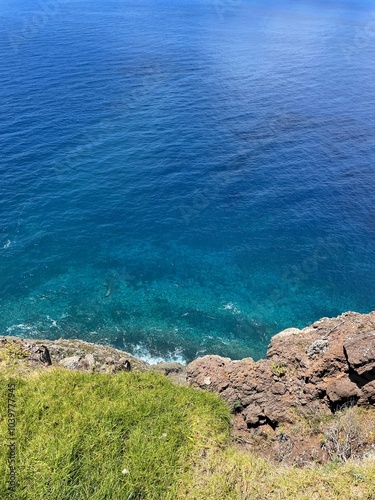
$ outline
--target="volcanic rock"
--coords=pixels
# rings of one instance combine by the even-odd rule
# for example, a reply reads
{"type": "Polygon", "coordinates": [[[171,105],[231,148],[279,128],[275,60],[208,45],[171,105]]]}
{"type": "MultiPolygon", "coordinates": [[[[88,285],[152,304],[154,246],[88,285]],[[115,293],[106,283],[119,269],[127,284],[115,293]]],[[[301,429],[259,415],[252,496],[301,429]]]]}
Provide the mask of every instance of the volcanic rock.
{"type": "Polygon", "coordinates": [[[365,315],[350,312],[331,319],[325,318],[302,330],[291,328],[283,331],[273,337],[267,350],[267,359],[256,361],[250,358],[235,361],[217,356],[206,356],[195,360],[187,366],[187,380],[190,385],[218,393],[231,404],[236,412],[240,412],[248,428],[268,424],[274,428],[284,422],[292,422],[296,413],[308,410],[318,412],[333,412],[347,403],[360,405],[375,404],[375,312],[365,315]]]}

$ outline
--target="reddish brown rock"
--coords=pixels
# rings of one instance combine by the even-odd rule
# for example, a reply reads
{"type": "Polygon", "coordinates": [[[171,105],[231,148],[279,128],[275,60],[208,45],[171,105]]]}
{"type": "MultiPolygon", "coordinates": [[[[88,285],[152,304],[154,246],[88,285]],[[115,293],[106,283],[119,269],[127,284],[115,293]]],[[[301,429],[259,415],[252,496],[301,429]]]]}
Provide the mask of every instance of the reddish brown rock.
{"type": "Polygon", "coordinates": [[[364,402],[368,402],[375,405],[375,380],[373,380],[362,387],[362,391],[364,396],[364,402]]]}
{"type": "Polygon", "coordinates": [[[375,366],[375,328],[369,331],[361,333],[361,341],[358,343],[358,335],[353,334],[352,336],[348,337],[344,343],[344,351],[350,368],[355,371],[358,375],[363,376],[370,380],[374,378],[375,366]]]}
{"type": "Polygon", "coordinates": [[[354,313],[346,313],[336,318],[325,318],[302,330],[290,328],[274,336],[268,348],[267,359],[256,362],[250,358],[235,361],[217,356],[206,356],[195,360],[187,366],[187,378],[190,385],[217,392],[232,405],[236,412],[240,412],[248,427],[256,427],[267,423],[273,427],[282,422],[292,422],[296,412],[305,410],[331,412],[347,402],[362,404],[373,404],[375,400],[375,312],[365,315],[354,313]]]}
{"type": "Polygon", "coordinates": [[[360,390],[355,383],[349,380],[350,379],[346,377],[330,382],[327,386],[326,390],[328,398],[332,404],[343,404],[347,402],[353,402],[357,400],[361,394],[360,390]]]}

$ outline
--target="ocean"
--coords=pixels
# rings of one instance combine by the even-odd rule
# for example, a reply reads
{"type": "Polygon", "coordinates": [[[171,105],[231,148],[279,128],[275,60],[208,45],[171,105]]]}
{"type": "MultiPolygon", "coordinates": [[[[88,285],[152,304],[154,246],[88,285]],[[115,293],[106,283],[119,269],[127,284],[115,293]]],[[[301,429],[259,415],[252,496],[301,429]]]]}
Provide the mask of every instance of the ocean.
{"type": "Polygon", "coordinates": [[[369,312],[375,308],[375,1],[253,0],[2,0],[0,10],[0,333],[33,338],[74,338],[113,345],[149,361],[172,360],[186,362],[205,354],[218,354],[236,359],[248,356],[258,359],[264,356],[271,336],[287,327],[303,327],[325,316],[335,316],[347,310],[369,312]]]}

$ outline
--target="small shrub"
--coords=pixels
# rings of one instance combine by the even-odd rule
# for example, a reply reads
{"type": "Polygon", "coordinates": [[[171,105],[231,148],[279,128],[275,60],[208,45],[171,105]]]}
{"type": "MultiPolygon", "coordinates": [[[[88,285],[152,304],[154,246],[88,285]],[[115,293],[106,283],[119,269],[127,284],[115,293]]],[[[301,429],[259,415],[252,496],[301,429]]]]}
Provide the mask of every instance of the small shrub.
{"type": "Polygon", "coordinates": [[[282,362],[274,363],[273,361],[271,364],[271,371],[275,376],[279,377],[283,377],[286,373],[286,365],[282,362]]]}
{"type": "Polygon", "coordinates": [[[242,410],[243,408],[242,404],[241,402],[237,400],[238,401],[234,401],[232,405],[232,411],[234,412],[238,412],[242,410]]]}
{"type": "Polygon", "coordinates": [[[351,457],[360,451],[363,442],[361,429],[357,414],[356,408],[351,408],[337,413],[334,422],[328,426],[324,433],[324,439],[323,448],[327,451],[328,455],[331,460],[337,460],[344,462],[351,457]]]}

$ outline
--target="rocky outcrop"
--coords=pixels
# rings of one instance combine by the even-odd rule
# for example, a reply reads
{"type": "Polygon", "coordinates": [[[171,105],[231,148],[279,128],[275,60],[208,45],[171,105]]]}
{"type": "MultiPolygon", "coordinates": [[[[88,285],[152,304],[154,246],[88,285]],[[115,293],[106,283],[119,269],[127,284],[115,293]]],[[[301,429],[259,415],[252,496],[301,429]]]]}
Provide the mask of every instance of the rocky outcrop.
{"type": "Polygon", "coordinates": [[[216,392],[233,406],[233,438],[240,447],[278,462],[302,465],[340,459],[352,457],[362,458],[375,456],[375,322],[375,312],[368,314],[346,313],[336,318],[325,318],[302,330],[290,328],[274,336],[269,346],[266,359],[255,361],[249,358],[236,361],[218,356],[207,356],[197,359],[185,367],[178,363],[162,363],[151,365],[111,346],[94,344],[75,339],[39,340],[0,336],[0,371],[24,375],[34,371],[47,371],[55,368],[93,372],[116,373],[122,371],[140,371],[151,370],[163,374],[177,384],[186,384],[216,392]],[[339,411],[347,403],[360,406],[339,411]]]}
{"type": "Polygon", "coordinates": [[[187,379],[190,385],[217,392],[232,405],[235,412],[240,413],[247,428],[268,424],[275,429],[280,423],[292,423],[297,411],[332,412],[349,402],[360,405],[375,404],[375,312],[365,315],[350,312],[333,319],[325,318],[302,330],[292,328],[275,335],[272,339],[267,352],[267,359],[256,362],[250,358],[235,361],[217,356],[206,356],[195,360],[187,366],[187,379]]]}
{"type": "Polygon", "coordinates": [[[302,330],[291,328],[273,336],[267,352],[267,358],[256,362],[250,358],[235,361],[217,356],[206,356],[195,360],[186,367],[176,363],[162,363],[151,365],[111,346],[94,344],[75,339],[41,340],[27,340],[14,337],[0,336],[0,362],[3,353],[7,353],[26,369],[50,369],[49,363],[45,362],[45,347],[48,351],[52,365],[73,370],[113,373],[132,370],[138,371],[153,370],[166,375],[176,382],[182,384],[187,380],[190,385],[217,392],[233,406],[234,411],[246,428],[256,428],[266,423],[274,429],[280,424],[294,421],[296,412],[332,412],[349,402],[359,405],[373,405],[375,401],[375,312],[365,315],[349,312],[335,318],[325,318],[302,330]]]}
{"type": "Polygon", "coordinates": [[[82,371],[108,373],[114,373],[122,371],[146,371],[151,370],[164,374],[179,384],[185,383],[185,367],[178,363],[161,363],[153,365],[134,357],[127,353],[107,345],[95,344],[76,339],[60,339],[52,341],[46,340],[35,340],[12,337],[0,336],[0,365],[7,360],[16,363],[18,369],[25,371],[32,371],[38,369],[49,369],[49,366],[82,371]],[[46,348],[51,362],[47,364],[44,359],[46,348]]]}

